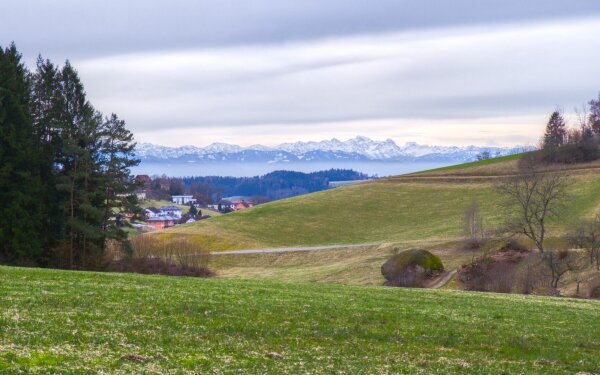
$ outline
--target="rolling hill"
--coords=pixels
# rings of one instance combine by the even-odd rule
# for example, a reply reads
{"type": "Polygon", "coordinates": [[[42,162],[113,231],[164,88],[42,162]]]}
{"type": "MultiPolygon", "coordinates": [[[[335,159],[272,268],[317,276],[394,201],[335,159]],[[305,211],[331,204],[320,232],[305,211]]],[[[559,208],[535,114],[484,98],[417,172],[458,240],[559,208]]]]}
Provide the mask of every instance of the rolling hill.
{"type": "MultiPolygon", "coordinates": [[[[154,235],[169,237],[185,236],[211,251],[260,248],[389,242],[432,241],[449,241],[458,239],[462,232],[462,217],[466,206],[475,200],[479,203],[485,219],[485,224],[489,229],[502,223],[504,219],[502,211],[498,209],[499,198],[492,187],[498,178],[515,172],[517,160],[513,155],[495,160],[471,163],[464,165],[421,173],[394,177],[320,192],[269,203],[202,222],[179,226],[154,235]]],[[[551,223],[557,234],[579,218],[592,216],[600,207],[600,162],[572,166],[568,171],[572,198],[565,214],[558,223],[551,223]]]]}
{"type": "Polygon", "coordinates": [[[0,373],[355,373],[545,373],[597,373],[600,342],[597,301],[512,295],[320,284],[185,278],[0,267],[0,373]]]}

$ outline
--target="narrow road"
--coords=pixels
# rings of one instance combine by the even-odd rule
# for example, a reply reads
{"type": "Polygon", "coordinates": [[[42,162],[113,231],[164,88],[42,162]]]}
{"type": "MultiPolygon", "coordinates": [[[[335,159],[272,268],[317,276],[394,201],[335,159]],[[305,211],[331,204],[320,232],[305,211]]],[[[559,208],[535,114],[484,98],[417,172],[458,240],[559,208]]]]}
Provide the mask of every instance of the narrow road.
{"type": "Polygon", "coordinates": [[[381,243],[367,243],[363,244],[330,245],[324,246],[302,247],[271,248],[261,249],[238,250],[215,252],[211,252],[211,255],[224,255],[245,254],[268,253],[281,253],[285,252],[306,251],[314,251],[336,249],[340,249],[360,247],[378,245],[381,243]]]}
{"type": "Polygon", "coordinates": [[[457,273],[457,269],[455,269],[451,271],[441,279],[437,281],[434,285],[430,286],[429,289],[437,289],[443,286],[457,273]]]}

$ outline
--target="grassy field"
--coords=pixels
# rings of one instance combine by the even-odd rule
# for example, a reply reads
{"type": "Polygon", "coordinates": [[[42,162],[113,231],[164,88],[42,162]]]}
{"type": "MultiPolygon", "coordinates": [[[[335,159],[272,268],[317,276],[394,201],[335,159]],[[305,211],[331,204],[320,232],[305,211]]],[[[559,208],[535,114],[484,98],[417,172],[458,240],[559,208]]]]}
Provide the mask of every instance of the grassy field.
{"type": "MultiPolygon", "coordinates": [[[[492,181],[464,182],[426,180],[417,182],[398,180],[367,183],[320,192],[269,203],[245,210],[221,216],[207,221],[174,227],[159,234],[165,236],[187,236],[211,251],[235,249],[338,244],[355,244],[381,242],[432,241],[447,241],[459,238],[462,233],[462,219],[465,208],[474,200],[478,202],[482,210],[486,227],[495,227],[506,219],[498,207],[499,199],[493,189],[492,181]]],[[[600,174],[590,173],[570,177],[572,198],[560,223],[552,223],[558,233],[578,218],[592,216],[600,207],[600,174]]]]}
{"type": "MultiPolygon", "coordinates": [[[[221,277],[303,282],[319,282],[370,285],[380,285],[384,282],[379,268],[392,254],[395,249],[425,248],[440,256],[447,270],[456,269],[472,260],[473,253],[459,249],[463,231],[462,222],[465,208],[476,200],[482,210],[485,228],[496,228],[507,219],[499,207],[500,199],[494,191],[494,185],[499,176],[514,174],[517,169],[518,156],[501,158],[465,164],[461,166],[430,171],[426,173],[398,176],[273,202],[199,223],[191,223],[151,234],[165,238],[188,238],[200,246],[211,251],[260,248],[376,243],[381,245],[323,251],[212,256],[209,267],[221,277]]],[[[556,240],[580,218],[590,218],[600,211],[600,162],[567,166],[572,197],[563,216],[557,222],[550,222],[550,248],[556,244],[564,246],[564,241],[556,240]]],[[[575,282],[567,275],[561,285],[562,291],[571,295],[575,282]]],[[[493,250],[503,245],[499,243],[488,249],[493,250]]]]}
{"type": "Polygon", "coordinates": [[[396,252],[419,247],[426,248],[441,258],[447,270],[453,270],[470,261],[472,257],[472,252],[459,249],[456,243],[414,241],[410,242],[313,251],[304,251],[277,253],[234,254],[222,255],[215,255],[210,258],[209,268],[217,273],[218,277],[250,279],[260,279],[293,282],[319,282],[364,285],[381,285],[385,281],[381,273],[381,265],[396,252]]]}
{"type": "Polygon", "coordinates": [[[595,373],[599,372],[600,324],[598,317],[600,303],[596,301],[455,292],[305,283],[294,284],[265,281],[210,280],[202,279],[95,273],[0,267],[0,373],[288,373],[424,373],[595,373]]]}
{"type": "Polygon", "coordinates": [[[447,166],[429,170],[412,173],[411,175],[420,174],[430,174],[439,172],[454,171],[469,169],[476,167],[481,167],[485,166],[488,167],[494,164],[504,163],[519,160],[524,154],[522,153],[481,160],[466,163],[447,166]]]}

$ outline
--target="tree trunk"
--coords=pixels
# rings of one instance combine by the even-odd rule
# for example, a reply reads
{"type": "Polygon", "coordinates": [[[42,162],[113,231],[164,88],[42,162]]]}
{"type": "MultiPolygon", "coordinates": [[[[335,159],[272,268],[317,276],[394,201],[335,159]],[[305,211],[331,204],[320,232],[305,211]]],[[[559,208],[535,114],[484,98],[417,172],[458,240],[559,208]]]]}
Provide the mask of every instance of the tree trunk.
{"type": "Polygon", "coordinates": [[[69,262],[69,268],[73,269],[74,261],[74,231],[72,225],[73,220],[74,222],[74,199],[75,185],[75,181],[77,170],[77,159],[75,156],[74,164],[74,168],[73,175],[71,179],[70,203],[70,215],[71,219],[70,234],[70,239],[69,262]]]}

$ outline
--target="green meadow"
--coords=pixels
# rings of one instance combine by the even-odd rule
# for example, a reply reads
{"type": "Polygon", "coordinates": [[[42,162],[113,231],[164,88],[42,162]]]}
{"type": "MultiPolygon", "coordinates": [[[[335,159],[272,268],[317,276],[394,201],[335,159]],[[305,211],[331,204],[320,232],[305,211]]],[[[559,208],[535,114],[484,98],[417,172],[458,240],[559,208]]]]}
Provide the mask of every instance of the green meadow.
{"type": "Polygon", "coordinates": [[[599,372],[600,324],[598,317],[600,303],[596,301],[492,294],[326,284],[168,277],[0,267],[0,373],[191,373],[286,373],[290,374],[377,373],[517,373],[570,374],[599,372]]]}

